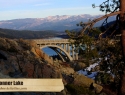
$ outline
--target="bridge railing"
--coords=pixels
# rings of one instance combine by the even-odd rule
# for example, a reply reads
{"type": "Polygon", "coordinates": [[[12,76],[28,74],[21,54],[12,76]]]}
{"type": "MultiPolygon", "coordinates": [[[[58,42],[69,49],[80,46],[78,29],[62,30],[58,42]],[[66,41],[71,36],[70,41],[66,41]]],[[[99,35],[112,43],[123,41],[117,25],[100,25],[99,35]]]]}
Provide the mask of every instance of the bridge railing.
{"type": "Polygon", "coordinates": [[[69,40],[70,39],[34,39],[34,41],[36,41],[38,43],[70,43],[69,40]]]}

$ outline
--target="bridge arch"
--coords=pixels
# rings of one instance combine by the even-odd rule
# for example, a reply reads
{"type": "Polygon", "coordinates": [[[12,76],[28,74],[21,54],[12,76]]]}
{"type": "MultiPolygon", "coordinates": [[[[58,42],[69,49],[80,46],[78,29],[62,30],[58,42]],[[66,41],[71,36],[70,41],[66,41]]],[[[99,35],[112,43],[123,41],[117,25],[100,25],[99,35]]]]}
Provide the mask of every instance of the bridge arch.
{"type": "Polygon", "coordinates": [[[74,48],[74,44],[70,44],[72,41],[73,43],[73,39],[70,43],[69,40],[70,39],[33,39],[36,43],[38,47],[42,48],[41,49],[45,47],[48,47],[52,49],[57,53],[59,53],[57,54],[61,57],[62,54],[62,60],[64,56],[65,59],[68,59],[70,61],[74,60],[78,60],[78,52],[74,50],[76,49],[72,48],[73,46],[74,48]],[[61,52],[58,51],[60,50],[61,51],[63,51],[61,52]],[[62,52],[63,52],[65,53],[63,54],[62,52]]]}
{"type": "Polygon", "coordinates": [[[54,50],[59,56],[62,57],[63,60],[66,60],[62,57],[61,53],[58,51],[56,49],[59,49],[65,53],[65,55],[68,57],[69,61],[72,61],[73,59],[67,51],[61,47],[57,45],[43,45],[43,46],[40,46],[40,49],[46,48],[45,47],[48,47],[54,50]],[[57,48],[55,49],[55,48],[57,48]]]}

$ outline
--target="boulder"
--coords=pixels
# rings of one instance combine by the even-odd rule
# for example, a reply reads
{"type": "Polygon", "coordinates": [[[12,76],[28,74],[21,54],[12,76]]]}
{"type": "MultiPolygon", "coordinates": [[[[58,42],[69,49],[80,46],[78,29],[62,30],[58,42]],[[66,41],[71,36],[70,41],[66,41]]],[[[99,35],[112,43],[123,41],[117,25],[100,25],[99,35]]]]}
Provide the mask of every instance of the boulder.
{"type": "Polygon", "coordinates": [[[93,83],[92,83],[96,93],[100,93],[102,91],[103,87],[97,84],[93,83]]]}
{"type": "Polygon", "coordinates": [[[84,69],[86,67],[85,63],[81,62],[79,62],[77,63],[76,64],[74,68],[76,72],[77,71],[84,69]]]}
{"type": "Polygon", "coordinates": [[[95,81],[83,75],[80,75],[76,73],[74,75],[74,80],[73,84],[81,86],[79,85],[81,85],[85,87],[88,87],[89,89],[90,85],[95,81]]]}
{"type": "Polygon", "coordinates": [[[75,72],[73,68],[67,67],[61,67],[60,71],[64,74],[69,75],[74,73],[75,72]]]}

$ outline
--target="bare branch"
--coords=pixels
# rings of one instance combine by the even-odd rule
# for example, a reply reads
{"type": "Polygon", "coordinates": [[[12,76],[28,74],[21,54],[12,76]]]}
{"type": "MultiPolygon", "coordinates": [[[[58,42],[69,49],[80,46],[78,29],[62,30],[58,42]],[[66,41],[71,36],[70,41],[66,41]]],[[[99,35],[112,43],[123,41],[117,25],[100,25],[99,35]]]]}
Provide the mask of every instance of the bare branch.
{"type": "MultiPolygon", "coordinates": [[[[92,26],[89,28],[93,27],[94,24],[99,21],[105,18],[116,15],[120,14],[120,11],[116,11],[118,12],[111,13],[98,18],[86,23],[82,23],[85,25],[85,30],[84,28],[82,32],[81,30],[81,34],[84,34],[83,33],[89,26],[92,26]]],[[[81,35],[81,36],[82,36],[82,35],[81,35]]]]}
{"type": "Polygon", "coordinates": [[[108,17],[120,14],[120,11],[118,11],[113,13],[112,13],[104,15],[104,16],[98,18],[88,22],[84,23],[83,24],[84,28],[82,29],[78,35],[74,35],[74,37],[69,33],[68,34],[70,38],[71,38],[75,38],[73,39],[82,37],[87,28],[92,28],[95,23],[108,17]]]}
{"type": "Polygon", "coordinates": [[[107,29],[103,32],[99,34],[99,40],[103,34],[104,34],[110,29],[116,25],[116,23],[113,24],[107,29]]]}
{"type": "Polygon", "coordinates": [[[107,14],[105,15],[96,19],[91,21],[92,22],[87,23],[89,22],[83,24],[86,25],[93,23],[95,24],[97,22],[105,18],[116,15],[120,14],[120,11],[118,11],[113,13],[107,14]]]}

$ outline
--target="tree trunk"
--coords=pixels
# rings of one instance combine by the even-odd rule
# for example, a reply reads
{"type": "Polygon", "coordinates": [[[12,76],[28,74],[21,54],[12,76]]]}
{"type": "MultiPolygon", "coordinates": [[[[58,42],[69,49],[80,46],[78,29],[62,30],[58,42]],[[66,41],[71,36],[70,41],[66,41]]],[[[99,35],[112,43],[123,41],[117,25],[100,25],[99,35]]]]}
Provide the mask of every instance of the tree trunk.
{"type": "MultiPolygon", "coordinates": [[[[121,37],[122,45],[123,55],[124,63],[125,61],[125,0],[119,0],[120,4],[120,12],[121,10],[120,17],[120,23],[121,35],[122,33],[121,37]]],[[[121,83],[120,94],[118,95],[125,95],[125,64],[124,66],[123,75],[121,76],[122,80],[121,78],[121,83]]]]}

